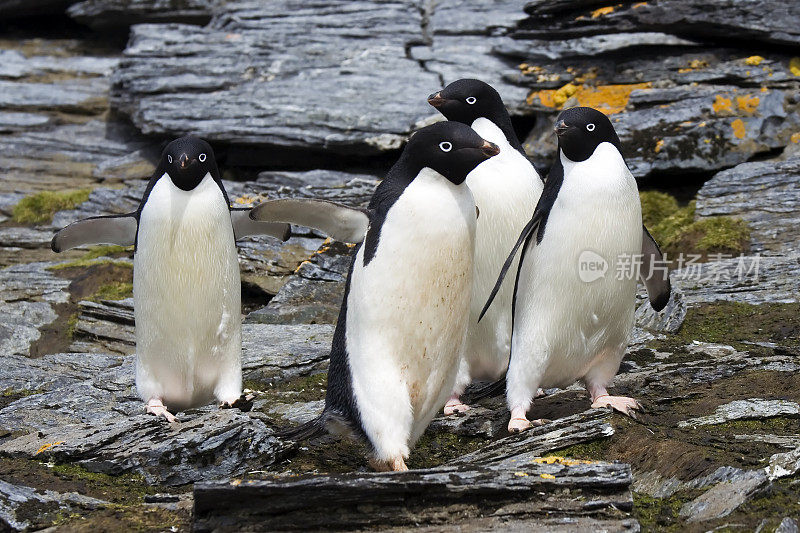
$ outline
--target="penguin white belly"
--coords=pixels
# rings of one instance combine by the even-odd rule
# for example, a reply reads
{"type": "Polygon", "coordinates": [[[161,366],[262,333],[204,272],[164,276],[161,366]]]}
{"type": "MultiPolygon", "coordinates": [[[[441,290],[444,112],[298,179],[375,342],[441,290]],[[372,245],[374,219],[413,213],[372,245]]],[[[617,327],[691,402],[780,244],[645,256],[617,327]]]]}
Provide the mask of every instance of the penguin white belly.
{"type": "MultiPolygon", "coordinates": [[[[475,271],[466,357],[469,367],[469,376],[459,376],[457,387],[463,389],[471,379],[498,379],[507,368],[511,345],[514,276],[510,276],[503,283],[492,305],[479,323],[478,318],[509,252],[532,215],[543,188],[541,180],[528,160],[508,143],[501,129],[486,118],[478,118],[471,126],[482,137],[498,145],[501,153],[481,164],[469,174],[466,180],[480,212],[477,222],[475,242],[475,271]]],[[[517,272],[518,257],[509,272],[517,272]]]]}
{"type": "Polygon", "coordinates": [[[409,448],[420,436],[452,390],[459,360],[464,350],[472,280],[475,221],[474,201],[468,187],[454,185],[436,172],[426,168],[422,170],[389,210],[381,228],[377,249],[368,265],[364,266],[364,248],[355,257],[348,300],[346,342],[354,395],[363,427],[373,445],[378,460],[408,455],[409,448]]]}
{"type": "Polygon", "coordinates": [[[241,359],[240,274],[229,209],[220,188],[208,173],[194,190],[184,191],[176,187],[166,173],[155,184],[140,215],[136,254],[134,260],[134,285],[138,392],[145,401],[158,397],[171,409],[180,410],[205,404],[215,398],[228,400],[237,398],[241,391],[241,359]]]}
{"type": "Polygon", "coordinates": [[[565,163],[565,178],[549,216],[542,242],[529,248],[521,271],[515,312],[514,353],[526,358],[529,376],[542,387],[566,386],[585,375],[598,356],[620,359],[610,362],[615,373],[632,328],[637,278],[635,274],[620,277],[617,268],[619,261],[631,260],[641,252],[641,210],[636,184],[618,152],[608,142],[599,146],[591,158],[579,164],[565,163]],[[579,270],[580,260],[608,264],[605,274],[590,281],[582,280],[579,270]],[[597,255],[583,255],[588,251],[597,255]]]}

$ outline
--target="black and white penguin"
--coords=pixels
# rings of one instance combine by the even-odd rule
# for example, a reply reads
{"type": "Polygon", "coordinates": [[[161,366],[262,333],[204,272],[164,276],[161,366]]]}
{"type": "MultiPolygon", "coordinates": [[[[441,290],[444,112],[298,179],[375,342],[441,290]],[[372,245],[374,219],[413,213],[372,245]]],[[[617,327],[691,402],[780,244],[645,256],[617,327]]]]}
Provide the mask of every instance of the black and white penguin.
{"type": "Polygon", "coordinates": [[[516,274],[513,339],[510,362],[506,378],[506,396],[511,415],[508,431],[521,431],[531,426],[526,414],[538,387],[566,387],[581,378],[591,395],[592,407],[610,407],[632,416],[640,406],[633,398],[610,396],[606,389],[616,374],[625,352],[633,325],[637,274],[636,268],[621,272],[614,265],[636,264],[641,257],[641,269],[653,309],[661,310],[668,301],[671,292],[668,274],[650,266],[663,260],[659,248],[642,224],[640,201],[636,182],[620,153],[620,142],[609,119],[602,112],[586,107],[576,107],[562,112],[557,119],[558,154],[534,213],[507,259],[493,292],[486,304],[488,308],[518,249],[522,246],[522,255],[516,274]]]}
{"type": "Polygon", "coordinates": [[[543,181],[527,157],[513,129],[510,117],[497,91],[486,83],[475,79],[462,79],[452,83],[428,98],[428,102],[448,119],[469,125],[483,138],[497,145],[500,150],[499,155],[481,164],[468,175],[466,182],[470,188],[480,213],[476,229],[475,268],[467,348],[459,372],[454,390],[444,409],[445,415],[465,411],[469,407],[460,401],[460,395],[473,379],[496,380],[506,372],[511,347],[513,280],[503,283],[496,297],[497,301],[479,323],[478,318],[494,284],[507,253],[528,221],[542,191],[543,181]]]}
{"type": "Polygon", "coordinates": [[[443,122],[418,130],[411,138],[395,165],[377,188],[367,210],[353,209],[328,202],[308,200],[277,200],[257,206],[251,214],[256,220],[293,223],[315,227],[342,241],[359,242],[350,270],[332,345],[325,407],[321,417],[290,433],[294,437],[308,437],[326,429],[335,432],[348,432],[366,439],[372,448],[371,464],[378,470],[407,470],[404,459],[451,392],[465,344],[473,274],[473,258],[476,211],[471,191],[464,182],[468,173],[484,161],[498,154],[498,148],[461,123],[443,122]]]}
{"type": "Polygon", "coordinates": [[[248,235],[265,234],[286,240],[289,235],[289,225],[280,223],[258,223],[249,218],[250,209],[232,209],[222,182],[211,146],[200,138],[185,136],[168,144],[135,212],[117,216],[101,216],[78,221],[59,231],[52,240],[52,249],[57,252],[83,245],[104,243],[135,247],[133,292],[135,301],[136,373],[137,392],[147,404],[147,412],[175,422],[174,412],[206,404],[216,398],[224,408],[242,404],[241,349],[241,283],[235,240],[248,235]]]}

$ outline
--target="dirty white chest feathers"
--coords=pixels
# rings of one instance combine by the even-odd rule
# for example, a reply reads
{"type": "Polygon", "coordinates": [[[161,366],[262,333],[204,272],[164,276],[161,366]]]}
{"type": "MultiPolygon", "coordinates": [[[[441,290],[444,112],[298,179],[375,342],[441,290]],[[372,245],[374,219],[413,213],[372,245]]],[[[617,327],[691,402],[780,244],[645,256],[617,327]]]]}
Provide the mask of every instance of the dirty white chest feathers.
{"type": "Polygon", "coordinates": [[[360,250],[355,260],[348,299],[346,342],[353,389],[363,428],[373,444],[378,460],[408,455],[409,448],[417,440],[437,411],[442,407],[454,384],[458,361],[464,349],[473,272],[473,255],[475,224],[475,208],[471,193],[466,186],[453,184],[432,169],[424,168],[389,210],[382,226],[376,254],[366,267],[363,262],[364,248],[360,250]]]}

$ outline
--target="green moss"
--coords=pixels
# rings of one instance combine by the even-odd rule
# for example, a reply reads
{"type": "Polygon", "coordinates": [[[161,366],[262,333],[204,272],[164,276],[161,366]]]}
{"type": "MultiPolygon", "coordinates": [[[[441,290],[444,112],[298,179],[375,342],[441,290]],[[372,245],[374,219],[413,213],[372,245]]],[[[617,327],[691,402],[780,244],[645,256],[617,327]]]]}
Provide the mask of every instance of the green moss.
{"type": "Polygon", "coordinates": [[[793,435],[800,431],[800,419],[784,417],[773,417],[771,418],[764,418],[744,420],[737,420],[705,426],[704,431],[729,434],[738,433],[756,433],[791,434],[793,435]]]}
{"type": "Polygon", "coordinates": [[[133,284],[129,282],[111,282],[100,286],[89,299],[93,301],[110,300],[121,300],[127,298],[132,297],[133,293],[133,284]]]}
{"type": "Polygon", "coordinates": [[[549,455],[554,455],[572,458],[590,460],[604,460],[609,450],[611,443],[610,438],[603,438],[588,442],[574,445],[552,451],[549,455]]]}
{"type": "Polygon", "coordinates": [[[112,245],[99,245],[93,247],[80,258],[86,260],[102,257],[112,257],[123,254],[128,254],[134,247],[127,247],[112,245]]]}
{"type": "Polygon", "coordinates": [[[58,464],[50,466],[51,472],[63,479],[83,482],[92,493],[100,493],[108,501],[121,504],[140,503],[145,495],[159,492],[159,487],[152,486],[146,482],[143,476],[137,474],[127,473],[116,476],[100,473],[92,472],[80,466],[73,464],[58,464]]]}
{"type": "Polygon", "coordinates": [[[0,392],[0,396],[5,398],[12,397],[16,399],[36,394],[43,392],[43,390],[37,389],[38,390],[19,389],[7,388],[0,392]]]}
{"type": "Polygon", "coordinates": [[[111,264],[126,268],[133,268],[133,263],[124,261],[106,259],[86,258],[82,257],[76,260],[58,264],[47,267],[48,270],[56,271],[73,268],[84,268],[97,265],[111,264]]]}
{"type": "Polygon", "coordinates": [[[677,212],[679,208],[677,200],[672,196],[666,193],[655,191],[641,191],[640,196],[643,223],[650,229],[654,227],[663,220],[677,212]]]}
{"type": "MultiPolygon", "coordinates": [[[[695,220],[695,202],[690,202],[687,206],[677,209],[667,216],[662,218],[652,225],[645,222],[653,236],[667,254],[674,256],[681,253],[706,255],[719,253],[724,254],[737,254],[746,252],[749,248],[750,236],[750,229],[745,221],[737,218],[717,216],[695,220]]],[[[657,220],[652,213],[649,217],[657,220]]],[[[649,207],[650,212],[657,208],[649,207]]],[[[643,210],[643,221],[645,215],[643,210]]]]}
{"type": "Polygon", "coordinates": [[[800,303],[773,303],[754,305],[737,302],[716,302],[689,308],[684,322],[678,332],[661,341],[655,341],[648,346],[658,350],[671,351],[695,341],[730,344],[740,349],[754,349],[752,345],[742,343],[749,342],[772,342],[785,346],[796,347],[800,346],[800,303]]]}
{"type": "Polygon", "coordinates": [[[473,452],[489,441],[484,439],[467,437],[450,433],[435,432],[427,431],[419,440],[411,452],[407,464],[411,469],[428,468],[439,466],[455,459],[465,454],[473,452]]]}
{"type": "Polygon", "coordinates": [[[12,218],[16,223],[31,224],[38,224],[50,221],[55,213],[62,210],[71,209],[88,200],[91,191],[87,189],[60,192],[46,191],[40,192],[24,198],[13,207],[12,218]]]}
{"type": "Polygon", "coordinates": [[[633,500],[633,513],[640,525],[642,531],[676,532],[685,530],[685,524],[679,517],[680,510],[683,505],[697,496],[702,491],[683,491],[666,498],[657,498],[642,493],[632,492],[633,500]]]}
{"type": "Polygon", "coordinates": [[[78,312],[71,314],[67,321],[66,325],[65,334],[69,340],[73,339],[79,316],[78,312]]]}

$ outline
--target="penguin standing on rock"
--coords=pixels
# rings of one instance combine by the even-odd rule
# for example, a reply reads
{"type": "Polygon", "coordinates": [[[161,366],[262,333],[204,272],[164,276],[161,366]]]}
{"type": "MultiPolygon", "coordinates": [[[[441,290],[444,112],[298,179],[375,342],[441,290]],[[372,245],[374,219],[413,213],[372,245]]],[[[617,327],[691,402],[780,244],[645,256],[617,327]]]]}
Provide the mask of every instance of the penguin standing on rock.
{"type": "Polygon", "coordinates": [[[316,228],[341,241],[360,242],[350,268],[331,350],[325,407],[320,417],[283,435],[294,438],[308,438],[323,431],[346,432],[366,439],[372,450],[371,465],[378,470],[407,470],[404,459],[452,390],[466,338],[472,282],[476,211],[472,194],[464,182],[468,173],[481,163],[498,154],[498,148],[461,123],[443,122],[421,129],[412,136],[399,159],[376,190],[367,210],[354,209],[329,202],[309,200],[275,200],[256,207],[250,216],[259,221],[288,222],[316,228]]]}
{"type": "Polygon", "coordinates": [[[473,379],[495,380],[501,377],[507,369],[511,347],[513,280],[503,283],[497,296],[497,302],[479,323],[478,318],[493,286],[506,254],[528,221],[543,189],[541,178],[527,157],[513,129],[509,115],[497,91],[486,83],[475,79],[462,79],[452,83],[428,98],[428,102],[448,119],[469,125],[482,137],[498,146],[500,153],[495,157],[481,164],[469,174],[466,181],[471,190],[480,213],[476,228],[475,265],[467,349],[462,361],[454,390],[444,409],[445,415],[468,410],[468,406],[459,401],[460,395],[473,379]]]}
{"type": "Polygon", "coordinates": [[[257,223],[249,218],[250,209],[233,209],[223,186],[211,146],[200,138],[185,136],[168,144],[135,212],[124,215],[94,217],[76,222],[59,231],[52,240],[52,249],[57,252],[84,245],[104,243],[135,247],[133,289],[136,329],[136,383],[138,393],[147,404],[147,412],[174,422],[174,412],[203,405],[215,399],[224,407],[239,407],[248,403],[242,396],[241,358],[241,285],[235,239],[261,233],[287,240],[290,226],[280,223],[257,223]]]}
{"type": "Polygon", "coordinates": [[[625,352],[633,325],[637,276],[635,267],[629,272],[612,267],[641,258],[641,269],[652,307],[659,312],[667,303],[671,292],[667,271],[652,267],[663,259],[658,246],[643,226],[637,185],[620,152],[620,142],[609,119],[599,111],[583,106],[562,111],[557,120],[558,154],[534,213],[507,259],[484,310],[490,306],[520,246],[523,252],[516,273],[513,338],[510,362],[506,378],[506,394],[511,416],[508,428],[512,433],[532,426],[526,415],[538,387],[565,387],[580,379],[586,384],[594,408],[609,407],[632,416],[641,407],[635,399],[609,395],[606,388],[616,374],[625,352]]]}

